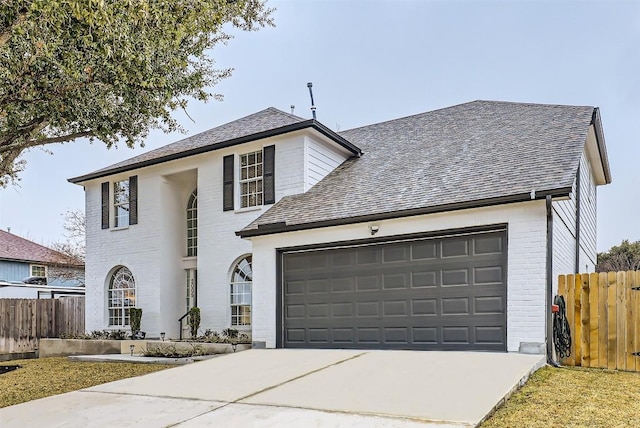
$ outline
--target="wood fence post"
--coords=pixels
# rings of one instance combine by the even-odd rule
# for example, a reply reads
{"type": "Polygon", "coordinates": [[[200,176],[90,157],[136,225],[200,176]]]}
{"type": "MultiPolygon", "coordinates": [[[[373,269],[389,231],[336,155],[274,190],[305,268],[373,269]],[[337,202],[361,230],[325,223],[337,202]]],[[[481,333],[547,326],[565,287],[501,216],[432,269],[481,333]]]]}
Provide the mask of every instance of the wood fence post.
{"type": "Polygon", "coordinates": [[[608,289],[607,306],[608,328],[607,337],[608,342],[607,346],[608,352],[608,359],[607,368],[611,370],[615,370],[617,362],[616,358],[617,344],[617,325],[616,306],[617,302],[616,298],[617,284],[616,280],[617,276],[616,272],[607,272],[607,285],[608,289]]]}
{"type": "Polygon", "coordinates": [[[608,274],[602,271],[599,275],[599,295],[600,299],[598,304],[599,318],[598,348],[599,352],[599,368],[608,368],[608,274]]]}
{"type": "Polygon", "coordinates": [[[570,349],[570,354],[567,360],[567,365],[574,366],[576,365],[576,356],[575,352],[576,348],[575,343],[576,343],[575,328],[575,276],[572,274],[568,274],[566,284],[567,288],[566,305],[566,314],[572,339],[570,349]]]}
{"type": "Polygon", "coordinates": [[[616,304],[617,308],[616,321],[617,325],[616,329],[617,331],[616,352],[617,356],[616,361],[616,368],[619,370],[626,370],[626,357],[625,353],[626,335],[626,314],[625,310],[626,296],[626,276],[624,272],[617,272],[617,277],[616,304]]]}
{"type": "Polygon", "coordinates": [[[580,274],[581,310],[581,353],[582,357],[581,364],[582,367],[590,367],[590,346],[589,342],[590,338],[590,309],[589,292],[590,294],[589,285],[589,274],[580,274]]]}
{"type": "Polygon", "coordinates": [[[575,339],[574,343],[575,349],[575,366],[582,366],[582,304],[581,299],[582,295],[581,288],[581,275],[576,273],[572,286],[574,289],[574,322],[572,327],[575,339]]]}
{"type": "Polygon", "coordinates": [[[599,340],[598,334],[599,330],[599,277],[597,273],[591,273],[589,276],[589,304],[590,312],[589,335],[589,354],[590,358],[589,365],[591,367],[599,367],[599,350],[598,346],[599,340]]]}

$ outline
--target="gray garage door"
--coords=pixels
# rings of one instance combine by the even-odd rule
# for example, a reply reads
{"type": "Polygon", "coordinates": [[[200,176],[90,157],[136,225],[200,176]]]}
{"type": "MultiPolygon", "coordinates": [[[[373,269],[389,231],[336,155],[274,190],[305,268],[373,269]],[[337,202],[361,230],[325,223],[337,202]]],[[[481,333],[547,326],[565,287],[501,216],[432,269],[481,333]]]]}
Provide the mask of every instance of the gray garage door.
{"type": "Polygon", "coordinates": [[[347,348],[506,351],[506,231],[500,230],[454,236],[389,242],[373,245],[287,252],[283,254],[282,284],[279,291],[281,300],[280,346],[292,348],[347,348]]]}

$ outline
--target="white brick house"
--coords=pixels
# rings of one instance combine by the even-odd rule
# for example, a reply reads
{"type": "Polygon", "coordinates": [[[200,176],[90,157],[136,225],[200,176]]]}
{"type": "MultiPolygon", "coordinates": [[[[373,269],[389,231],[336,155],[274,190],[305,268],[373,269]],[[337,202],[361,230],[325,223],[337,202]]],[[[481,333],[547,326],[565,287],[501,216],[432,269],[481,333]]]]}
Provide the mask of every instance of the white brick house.
{"type": "Polygon", "coordinates": [[[202,310],[202,329],[220,330],[230,327],[252,332],[254,346],[487,350],[518,351],[523,343],[545,344],[549,295],[554,294],[556,274],[595,269],[596,186],[611,182],[598,108],[477,101],[335,134],[315,120],[306,120],[271,108],[70,181],[86,188],[87,238],[86,286],[87,330],[126,327],[130,305],[143,308],[142,329],[155,338],[162,332],[173,338],[180,335],[178,319],[194,304],[202,310]]]}

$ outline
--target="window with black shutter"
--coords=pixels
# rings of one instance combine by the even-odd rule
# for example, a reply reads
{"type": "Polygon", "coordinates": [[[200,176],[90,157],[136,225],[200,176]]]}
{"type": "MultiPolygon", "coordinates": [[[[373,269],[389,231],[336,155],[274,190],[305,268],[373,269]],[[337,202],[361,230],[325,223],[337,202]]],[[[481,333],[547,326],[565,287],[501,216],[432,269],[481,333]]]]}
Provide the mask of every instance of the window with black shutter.
{"type": "Polygon", "coordinates": [[[138,223],[138,183],[137,176],[130,176],[129,179],[129,225],[134,225],[138,223]]]}
{"type": "Polygon", "coordinates": [[[263,148],[263,177],[264,199],[264,204],[266,205],[275,203],[275,182],[274,178],[275,162],[275,145],[271,145],[263,148]]]}
{"type": "Polygon", "coordinates": [[[109,192],[110,186],[110,182],[103,182],[101,185],[102,189],[101,210],[101,219],[102,229],[108,229],[110,226],[109,214],[110,208],[109,204],[110,198],[109,192]]]}
{"type": "Polygon", "coordinates": [[[228,155],[223,158],[223,210],[225,211],[234,210],[234,155],[228,155]]]}

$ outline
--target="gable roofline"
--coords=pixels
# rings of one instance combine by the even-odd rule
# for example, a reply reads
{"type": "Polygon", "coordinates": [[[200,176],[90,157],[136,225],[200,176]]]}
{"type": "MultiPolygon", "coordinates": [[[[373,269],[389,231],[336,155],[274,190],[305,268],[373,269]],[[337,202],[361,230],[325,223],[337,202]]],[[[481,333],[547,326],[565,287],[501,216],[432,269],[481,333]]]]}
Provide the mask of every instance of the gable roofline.
{"type": "Polygon", "coordinates": [[[471,201],[466,201],[443,205],[380,213],[362,216],[351,217],[288,225],[284,222],[259,225],[255,228],[243,229],[234,233],[241,238],[248,238],[266,235],[344,225],[386,220],[403,217],[422,215],[477,208],[536,200],[545,200],[548,195],[554,198],[568,197],[571,193],[572,187],[562,188],[536,192],[533,200],[530,193],[517,194],[471,201]]]}
{"type": "Polygon", "coordinates": [[[610,184],[612,180],[610,168],[602,125],[600,113],[600,109],[597,107],[595,107],[593,113],[591,123],[594,127],[599,155],[605,178],[606,184],[610,184]]]}
{"type": "Polygon", "coordinates": [[[357,146],[316,120],[310,119],[307,120],[231,139],[163,156],[134,163],[119,167],[111,168],[68,179],[70,183],[78,184],[85,181],[103,177],[171,161],[246,143],[310,128],[316,131],[335,142],[356,156],[360,156],[362,152],[357,146]]]}

